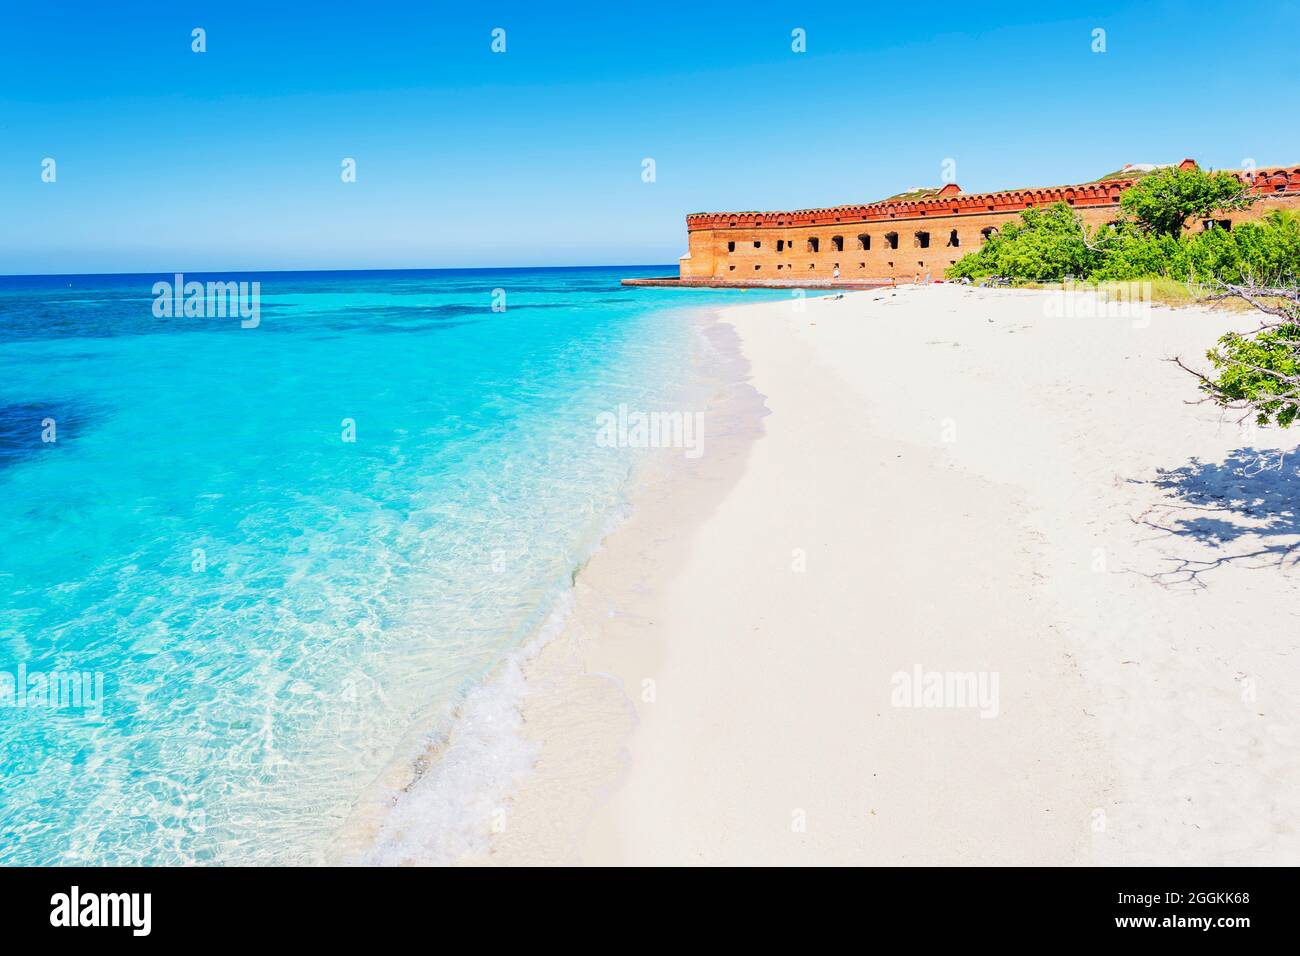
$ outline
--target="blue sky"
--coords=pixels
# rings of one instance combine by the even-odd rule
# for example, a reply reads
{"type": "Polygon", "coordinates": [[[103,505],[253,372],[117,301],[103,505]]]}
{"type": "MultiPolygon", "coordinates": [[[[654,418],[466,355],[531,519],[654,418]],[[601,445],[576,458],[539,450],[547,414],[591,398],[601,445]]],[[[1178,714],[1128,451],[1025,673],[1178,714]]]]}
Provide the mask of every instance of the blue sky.
{"type": "Polygon", "coordinates": [[[1162,162],[1189,156],[1215,167],[1300,162],[1300,128],[1290,104],[1300,65],[1296,0],[1259,7],[1169,2],[930,4],[651,3],[543,4],[185,2],[83,3],[9,3],[0,39],[0,274],[296,268],[389,268],[673,262],[685,250],[684,214],[707,209],[791,208],[866,201],[939,180],[944,159],[954,159],[958,184],[969,191],[1089,180],[1129,162],[1162,162]],[[207,53],[191,53],[192,28],[207,30],[207,53]],[[357,160],[357,182],[339,181],[344,157],[357,160]],[[507,53],[491,53],[491,30],[505,28],[507,53]],[[794,28],[806,30],[807,53],[790,50],[794,28]],[[45,157],[57,162],[57,182],[40,181],[45,157]],[[656,160],[656,182],[641,182],[642,159],[656,160]],[[1091,52],[1095,28],[1106,30],[1106,53],[1091,52]]]}

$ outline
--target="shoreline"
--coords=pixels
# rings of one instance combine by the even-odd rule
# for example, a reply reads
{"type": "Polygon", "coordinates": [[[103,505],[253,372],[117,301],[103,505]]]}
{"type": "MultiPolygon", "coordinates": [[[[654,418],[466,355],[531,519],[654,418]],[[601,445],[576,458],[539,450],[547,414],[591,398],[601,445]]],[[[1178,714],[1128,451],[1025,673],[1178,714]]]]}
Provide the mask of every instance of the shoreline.
{"type": "MultiPolygon", "coordinates": [[[[570,625],[525,668],[524,729],[540,757],[506,804],[506,822],[474,863],[957,863],[1132,864],[1296,862],[1296,772],[1287,755],[1299,728],[1285,708],[1299,675],[1295,642],[1275,620],[1297,591],[1295,575],[1246,561],[1270,530],[1225,510],[1218,540],[1199,532],[1195,492],[1207,479],[1231,485],[1237,436],[1211,408],[1183,405],[1193,386],[1162,360],[1172,349],[1193,356],[1239,316],[1155,308],[1147,324],[1105,317],[1047,320],[1046,295],[946,286],[808,300],[729,307],[720,314],[750,365],[742,383],[767,401],[761,434],[702,478],[633,500],[633,513],[578,577],[570,625]],[[890,681],[913,670],[998,675],[996,720],[961,707],[896,707],[890,681]],[[1208,574],[1186,583],[1167,569],[1205,560],[1208,574]],[[909,387],[909,369],[926,368],[928,388],[909,387]]],[[[1285,466],[1239,479],[1266,497],[1295,489],[1285,466]]],[[[1252,449],[1289,448],[1282,434],[1258,433],[1252,449]]]]}
{"type": "MultiPolygon", "coordinates": [[[[522,733],[522,700],[533,691],[553,658],[549,647],[584,624],[575,612],[592,579],[591,564],[602,567],[602,554],[657,490],[676,490],[678,479],[729,455],[718,448],[736,447],[737,436],[729,434],[728,415],[736,419],[742,432],[753,431],[756,415],[753,402],[742,412],[710,405],[710,426],[720,430],[704,436],[711,449],[702,464],[677,449],[642,450],[621,492],[622,504],[611,514],[573,570],[571,586],[554,597],[535,630],[474,687],[457,707],[445,732],[435,734],[417,726],[409,729],[383,773],[359,796],[346,822],[334,835],[325,853],[327,861],[337,864],[441,865],[478,858],[506,818],[504,786],[525,779],[541,747],[522,733]]],[[[718,308],[685,307],[668,309],[690,327],[691,371],[685,382],[671,387],[670,405],[700,408],[720,387],[728,390],[738,377],[736,345],[715,340],[722,328],[711,316],[718,308]]]]}
{"type": "Polygon", "coordinates": [[[524,667],[523,734],[539,756],[531,774],[521,779],[502,810],[488,851],[465,855],[461,865],[530,865],[584,862],[583,834],[627,770],[626,742],[641,720],[636,701],[656,696],[657,687],[645,685],[662,666],[655,611],[662,598],[662,578],[681,566],[693,534],[743,471],[746,456],[767,413],[761,396],[747,382],[748,372],[732,327],[718,319],[721,307],[684,309],[683,318],[695,331],[688,381],[678,396],[685,406],[704,409],[706,453],[695,459],[676,449],[655,449],[639,461],[628,494],[630,507],[575,577],[570,614],[558,634],[541,646],[524,667]]]}

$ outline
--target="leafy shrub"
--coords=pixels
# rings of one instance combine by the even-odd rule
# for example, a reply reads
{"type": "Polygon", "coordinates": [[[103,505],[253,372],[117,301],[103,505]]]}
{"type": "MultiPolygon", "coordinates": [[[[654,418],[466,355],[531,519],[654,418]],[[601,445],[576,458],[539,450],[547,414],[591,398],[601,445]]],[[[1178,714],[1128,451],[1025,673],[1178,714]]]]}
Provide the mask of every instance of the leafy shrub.
{"type": "Polygon", "coordinates": [[[1205,219],[1220,210],[1238,210],[1248,208],[1255,200],[1247,185],[1230,172],[1207,172],[1194,167],[1189,169],[1170,167],[1157,170],[1139,180],[1122,194],[1120,203],[1125,216],[1142,230],[1164,236],[1179,237],[1188,218],[1205,219]]]}
{"type": "Polygon", "coordinates": [[[997,275],[1033,281],[1060,279],[1066,275],[1085,276],[1099,264],[1101,255],[1087,246],[1082,224],[1077,215],[1063,202],[1048,207],[1026,209],[1019,223],[1008,223],[1000,233],[991,236],[979,250],[964,257],[946,271],[949,277],[974,279],[997,275]]]}
{"type": "Polygon", "coordinates": [[[1103,250],[1098,267],[1091,277],[1101,280],[1129,280],[1160,277],[1186,279],[1186,248],[1180,240],[1169,236],[1140,232],[1122,224],[1119,229],[1108,229],[1097,237],[1097,245],[1103,250]]]}
{"type": "Polygon", "coordinates": [[[1273,422],[1282,427],[1288,427],[1300,413],[1300,324],[1285,324],[1247,335],[1231,331],[1221,337],[1217,346],[1206,354],[1219,375],[1215,380],[1203,380],[1203,389],[1219,404],[1229,408],[1246,408],[1254,412],[1258,424],[1267,425],[1273,422]]]}
{"type": "Polygon", "coordinates": [[[1239,255],[1242,280],[1253,278],[1261,283],[1276,285],[1295,281],[1300,272],[1300,217],[1293,212],[1276,210],[1257,222],[1243,224],[1232,231],[1239,255]]]}
{"type": "Polygon", "coordinates": [[[1129,279],[1163,276],[1184,281],[1242,283],[1252,280],[1265,285],[1277,285],[1292,281],[1300,270],[1300,219],[1292,213],[1278,210],[1271,213],[1261,221],[1244,223],[1233,229],[1214,228],[1179,238],[1149,233],[1128,233],[1109,249],[1099,275],[1106,278],[1129,279]]]}
{"type": "Polygon", "coordinates": [[[980,278],[994,274],[1027,281],[1059,281],[1068,275],[1100,281],[1125,281],[1156,278],[1201,282],[1285,284],[1300,276],[1300,215],[1276,209],[1260,221],[1239,224],[1234,229],[1214,228],[1178,236],[1143,228],[1140,224],[1125,220],[1089,235],[1073,211],[1063,204],[1025,211],[1020,224],[1008,224],[1001,234],[992,237],[981,249],[964,257],[946,272],[951,278],[980,278]]]}

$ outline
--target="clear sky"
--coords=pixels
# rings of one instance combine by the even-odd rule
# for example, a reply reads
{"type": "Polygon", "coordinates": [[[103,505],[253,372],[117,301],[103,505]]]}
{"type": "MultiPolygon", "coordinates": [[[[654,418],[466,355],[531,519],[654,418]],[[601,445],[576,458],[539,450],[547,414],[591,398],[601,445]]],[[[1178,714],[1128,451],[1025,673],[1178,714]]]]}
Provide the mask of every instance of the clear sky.
{"type": "Polygon", "coordinates": [[[525,4],[410,2],[75,2],[7,0],[0,24],[0,273],[670,263],[685,250],[684,214],[709,209],[793,208],[875,200],[912,186],[937,184],[947,158],[966,191],[1087,181],[1129,162],[1196,160],[1215,167],[1300,162],[1300,128],[1294,102],[1300,55],[1300,5],[1294,0],[1264,4],[1165,2],[838,3],[692,2],[525,4]],[[207,53],[191,52],[194,27],[206,29],[207,53]],[[356,159],[357,182],[340,181],[343,159],[356,159]],[[791,31],[805,29],[807,52],[793,53],[791,31]],[[496,27],[506,29],[506,53],[489,48],[496,27]],[[56,160],[56,182],[40,180],[46,157],[56,160]],[[1093,53],[1093,30],[1105,30],[1105,53],[1093,53]],[[655,182],[641,181],[645,158],[655,160],[655,182]]]}

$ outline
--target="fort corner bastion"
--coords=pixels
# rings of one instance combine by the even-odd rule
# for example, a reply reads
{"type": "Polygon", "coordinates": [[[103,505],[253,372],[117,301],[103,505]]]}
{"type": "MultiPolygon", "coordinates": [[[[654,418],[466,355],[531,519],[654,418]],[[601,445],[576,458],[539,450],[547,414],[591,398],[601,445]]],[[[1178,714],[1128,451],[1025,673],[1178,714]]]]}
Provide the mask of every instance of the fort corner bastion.
{"type": "MultiPolygon", "coordinates": [[[[779,212],[695,213],[687,216],[688,252],[679,260],[679,276],[623,280],[623,284],[688,287],[851,288],[942,278],[945,270],[1027,209],[1062,202],[1074,208],[1087,227],[1099,226],[1117,220],[1121,194],[1158,165],[1129,165],[1098,180],[1075,185],[968,194],[953,182],[937,188],[915,189],[878,202],[779,212]]],[[[1278,208],[1300,209],[1300,166],[1232,171],[1262,199],[1250,209],[1187,225],[1192,229],[1231,228],[1234,222],[1258,219],[1278,208]]],[[[1185,158],[1178,166],[1192,169],[1197,163],[1185,158]]]]}

